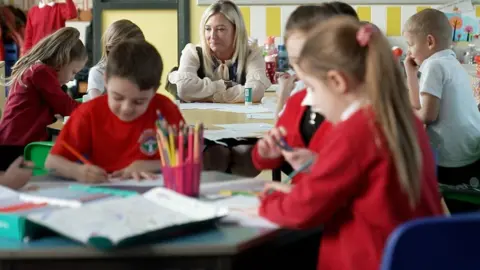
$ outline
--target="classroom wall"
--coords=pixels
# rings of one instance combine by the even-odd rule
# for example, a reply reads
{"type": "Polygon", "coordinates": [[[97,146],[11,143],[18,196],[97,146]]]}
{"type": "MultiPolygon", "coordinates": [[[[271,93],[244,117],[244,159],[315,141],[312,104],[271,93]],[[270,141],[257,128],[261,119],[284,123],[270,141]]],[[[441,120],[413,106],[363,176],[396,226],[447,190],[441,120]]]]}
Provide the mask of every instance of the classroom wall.
{"type": "MultiPolygon", "coordinates": [[[[437,6],[421,5],[358,5],[353,6],[357,11],[361,20],[369,21],[377,25],[390,39],[392,45],[399,46],[406,49],[406,44],[401,36],[403,24],[410,16],[423,9],[429,7],[435,8],[437,6]]],[[[286,20],[296,6],[288,5],[290,6],[240,6],[250,36],[258,39],[261,46],[267,36],[276,36],[276,44],[282,44],[286,20]]],[[[201,17],[207,6],[198,6],[196,0],[190,0],[191,8],[191,41],[194,43],[199,43],[199,25],[201,17]]],[[[476,6],[476,11],[477,17],[480,17],[480,6],[476,6]]]]}
{"type": "Polygon", "coordinates": [[[178,47],[177,30],[177,10],[104,10],[102,14],[102,32],[105,32],[108,26],[115,21],[122,19],[127,19],[137,24],[142,30],[147,40],[155,46],[162,56],[164,67],[160,89],[163,90],[165,86],[167,73],[175,66],[177,66],[178,47]]]}

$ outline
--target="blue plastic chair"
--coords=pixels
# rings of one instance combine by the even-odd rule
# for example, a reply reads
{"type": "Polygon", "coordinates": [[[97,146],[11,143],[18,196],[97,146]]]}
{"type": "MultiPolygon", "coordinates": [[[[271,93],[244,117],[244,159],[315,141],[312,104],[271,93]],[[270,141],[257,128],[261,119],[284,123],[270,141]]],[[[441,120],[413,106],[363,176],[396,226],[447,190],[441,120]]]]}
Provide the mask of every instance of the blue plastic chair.
{"type": "Polygon", "coordinates": [[[451,217],[440,217],[420,219],[408,222],[398,227],[390,236],[386,243],[380,270],[427,270],[431,269],[438,270],[476,270],[480,269],[480,261],[478,248],[480,243],[480,235],[478,231],[480,227],[480,214],[475,213],[469,214],[456,215],[451,217]]]}

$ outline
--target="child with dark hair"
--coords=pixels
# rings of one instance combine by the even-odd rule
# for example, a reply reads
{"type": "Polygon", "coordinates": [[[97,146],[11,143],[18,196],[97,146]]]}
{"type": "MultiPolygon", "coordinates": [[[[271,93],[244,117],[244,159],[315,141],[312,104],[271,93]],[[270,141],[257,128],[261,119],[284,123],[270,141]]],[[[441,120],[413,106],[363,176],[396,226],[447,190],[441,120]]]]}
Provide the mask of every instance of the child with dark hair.
{"type": "Polygon", "coordinates": [[[105,84],[108,95],[101,96],[80,106],[71,116],[59,135],[56,143],[46,161],[46,167],[54,169],[62,176],[89,183],[107,181],[109,176],[124,178],[152,178],[152,173],[161,171],[159,154],[156,138],[156,130],[155,123],[158,118],[157,111],[161,113],[169,125],[178,127],[184,120],[177,106],[169,98],[156,93],[160,83],[163,69],[163,63],[160,54],[149,42],[139,40],[123,42],[114,47],[109,53],[105,73],[105,84]],[[74,156],[62,146],[62,141],[66,142],[96,165],[79,164],[74,156]]]}

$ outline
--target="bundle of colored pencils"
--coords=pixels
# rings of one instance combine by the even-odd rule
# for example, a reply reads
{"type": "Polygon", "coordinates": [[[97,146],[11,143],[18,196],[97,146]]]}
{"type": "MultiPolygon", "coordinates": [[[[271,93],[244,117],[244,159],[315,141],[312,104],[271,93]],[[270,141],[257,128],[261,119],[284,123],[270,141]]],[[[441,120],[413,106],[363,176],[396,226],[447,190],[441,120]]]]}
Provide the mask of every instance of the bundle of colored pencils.
{"type": "Polygon", "coordinates": [[[194,126],[188,126],[181,123],[178,127],[169,125],[159,111],[157,111],[158,119],[156,124],[157,128],[157,143],[161,159],[162,167],[175,167],[184,165],[189,163],[192,164],[202,164],[203,137],[203,124],[198,123],[194,126]]]}

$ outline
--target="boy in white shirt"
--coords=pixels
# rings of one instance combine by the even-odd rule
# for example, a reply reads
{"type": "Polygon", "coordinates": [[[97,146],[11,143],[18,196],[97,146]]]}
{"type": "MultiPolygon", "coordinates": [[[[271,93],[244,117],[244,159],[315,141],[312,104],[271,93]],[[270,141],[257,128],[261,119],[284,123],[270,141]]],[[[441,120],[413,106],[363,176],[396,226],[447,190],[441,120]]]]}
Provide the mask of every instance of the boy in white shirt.
{"type": "MultiPolygon", "coordinates": [[[[452,37],[452,28],[447,17],[443,12],[433,9],[426,9],[409,18],[405,25],[403,35],[408,43],[409,49],[404,63],[407,76],[407,81],[410,92],[410,99],[413,107],[422,121],[426,124],[432,147],[438,152],[438,179],[440,183],[452,185],[470,184],[474,186],[479,184],[480,169],[480,115],[474,98],[469,75],[458,61],[455,54],[450,48],[452,37]],[[420,79],[416,76],[420,71],[420,79]]],[[[452,213],[477,210],[477,206],[446,200],[447,205],[452,213]]]]}

